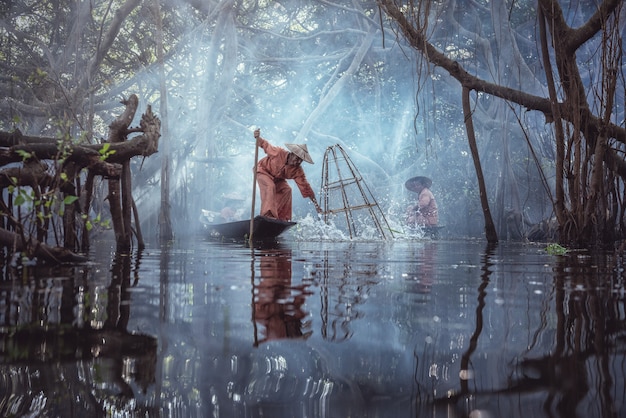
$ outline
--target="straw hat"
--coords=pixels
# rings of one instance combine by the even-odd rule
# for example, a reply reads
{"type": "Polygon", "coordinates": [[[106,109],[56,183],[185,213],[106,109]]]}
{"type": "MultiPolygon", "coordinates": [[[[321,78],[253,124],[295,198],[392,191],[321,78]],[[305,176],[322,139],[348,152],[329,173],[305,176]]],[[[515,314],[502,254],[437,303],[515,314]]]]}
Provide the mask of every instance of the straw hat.
{"type": "Polygon", "coordinates": [[[425,188],[430,188],[432,185],[432,181],[430,178],[423,176],[417,176],[412,178],[411,178],[405,182],[405,187],[409,190],[413,192],[418,192],[417,187],[421,186],[425,188]]]}
{"type": "Polygon", "coordinates": [[[307,146],[306,144],[285,144],[286,147],[293,153],[303,160],[311,164],[315,164],[314,163],[308,151],[307,146]]]}

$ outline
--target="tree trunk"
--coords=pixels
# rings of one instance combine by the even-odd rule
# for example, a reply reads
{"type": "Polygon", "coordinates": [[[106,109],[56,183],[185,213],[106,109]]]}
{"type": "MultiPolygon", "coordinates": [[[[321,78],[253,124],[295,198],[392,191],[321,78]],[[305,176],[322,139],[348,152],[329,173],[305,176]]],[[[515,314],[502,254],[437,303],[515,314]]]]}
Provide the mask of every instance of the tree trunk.
{"type": "Polygon", "coordinates": [[[488,243],[498,243],[498,237],[489,206],[488,197],[478,151],[473,124],[469,93],[470,91],[467,87],[463,87],[462,91],[463,95],[462,100],[464,113],[464,117],[469,144],[470,149],[472,156],[479,186],[481,204],[485,221],[485,230],[488,243]]]}
{"type": "Polygon", "coordinates": [[[159,237],[162,242],[166,242],[173,239],[173,233],[171,221],[169,189],[170,191],[170,154],[168,124],[167,99],[167,90],[165,80],[165,76],[163,50],[163,28],[160,4],[160,0],[154,0],[153,2],[156,25],[156,36],[157,62],[159,70],[160,106],[160,110],[162,121],[162,130],[164,139],[161,160],[161,198],[159,218],[158,222],[159,226],[159,237]]]}
{"type": "Polygon", "coordinates": [[[139,128],[128,128],[137,108],[138,100],[134,94],[125,103],[127,107],[125,113],[111,124],[108,144],[72,144],[70,140],[60,146],[55,138],[23,137],[19,131],[11,133],[0,132],[0,165],[12,165],[0,170],[0,190],[8,189],[8,204],[0,199],[0,206],[5,213],[0,231],[0,244],[8,248],[10,254],[16,251],[24,251],[30,256],[38,256],[52,261],[81,259],[70,252],[77,247],[87,252],[89,244],[88,234],[89,216],[94,184],[94,177],[98,175],[107,178],[109,183],[109,201],[118,251],[126,252],[131,249],[132,235],[132,211],[134,211],[135,231],[139,247],[144,247],[138,215],[131,193],[130,158],[141,155],[145,157],[154,154],[158,149],[158,140],[160,136],[160,120],[152,113],[150,105],[142,116],[139,128]],[[41,239],[50,238],[49,228],[53,228],[57,245],[59,241],[55,227],[62,218],[63,234],[63,248],[49,247],[41,239]],[[80,176],[84,169],[88,171],[87,179],[83,187],[80,176]],[[127,134],[143,131],[143,135],[127,140],[127,134]],[[77,233],[82,227],[82,237],[77,233]],[[58,168],[51,174],[51,167],[58,168]],[[49,165],[42,162],[50,159],[49,165]],[[14,167],[21,163],[23,167],[14,167]],[[63,217],[60,211],[64,207],[63,217]]]}
{"type": "Polygon", "coordinates": [[[4,229],[0,229],[0,245],[10,249],[11,253],[24,252],[30,258],[36,257],[46,261],[54,263],[71,262],[83,262],[87,261],[87,257],[76,254],[68,249],[60,247],[51,247],[32,238],[25,240],[18,234],[4,229]]]}

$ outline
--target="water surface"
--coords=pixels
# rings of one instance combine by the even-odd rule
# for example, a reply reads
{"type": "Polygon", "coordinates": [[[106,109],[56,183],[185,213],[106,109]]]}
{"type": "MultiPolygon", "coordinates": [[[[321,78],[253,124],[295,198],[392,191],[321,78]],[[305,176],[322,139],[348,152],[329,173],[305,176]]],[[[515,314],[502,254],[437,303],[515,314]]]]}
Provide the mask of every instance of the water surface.
{"type": "Polygon", "coordinates": [[[409,240],[386,242],[290,240],[251,249],[242,244],[215,242],[199,236],[124,256],[115,256],[112,245],[102,242],[94,251],[92,264],[42,269],[5,267],[0,287],[0,415],[9,416],[83,417],[88,416],[265,417],[625,417],[626,317],[623,258],[609,254],[568,253],[563,256],[549,255],[541,245],[503,244],[491,248],[481,241],[409,240]]]}

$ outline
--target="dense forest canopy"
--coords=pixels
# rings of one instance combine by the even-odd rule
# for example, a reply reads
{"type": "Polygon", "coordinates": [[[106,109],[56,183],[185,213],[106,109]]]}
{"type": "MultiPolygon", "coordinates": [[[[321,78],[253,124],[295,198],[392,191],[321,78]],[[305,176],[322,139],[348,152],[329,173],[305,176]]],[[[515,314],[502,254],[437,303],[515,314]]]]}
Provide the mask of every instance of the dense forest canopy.
{"type": "MultiPolygon", "coordinates": [[[[569,227],[568,241],[604,239],[607,231],[621,231],[624,212],[621,165],[624,134],[623,22],[621,2],[551,1],[498,2],[445,0],[439,1],[247,1],[141,0],[43,1],[4,1],[0,7],[0,90],[0,131],[20,130],[24,135],[68,138],[77,143],[98,144],[106,140],[109,124],[124,110],[120,101],[136,93],[140,109],[148,105],[163,119],[160,152],[151,158],[131,160],[136,203],[150,231],[157,231],[165,169],[172,175],[166,180],[175,231],[193,227],[202,208],[219,209],[224,194],[235,193],[250,201],[254,147],[252,128],[261,127],[264,137],[276,144],[305,141],[318,163],[327,147],[339,143],[347,150],[392,220],[400,221],[408,195],[402,184],[411,175],[429,175],[441,208],[441,222],[461,236],[479,236],[484,233],[485,203],[489,207],[499,238],[523,238],[532,227],[553,220],[569,227]],[[477,170],[467,134],[462,97],[464,87],[471,93],[471,113],[485,189],[477,180],[477,170]],[[579,129],[590,120],[585,115],[604,121],[600,136],[579,129]],[[591,233],[584,232],[601,214],[610,213],[609,219],[591,233]],[[584,208],[589,196],[601,197],[606,204],[584,208]],[[567,102],[562,115],[555,115],[550,103],[567,102]],[[596,143],[609,150],[598,167],[596,143]],[[588,113],[567,112],[584,101],[588,113]],[[555,128],[555,117],[563,119],[561,134],[555,128]],[[571,61],[558,60],[559,53],[574,55],[571,61]],[[552,39],[560,39],[567,52],[555,47],[552,39]],[[541,21],[548,27],[544,48],[541,21]],[[576,105],[570,95],[575,90],[580,96],[576,105]],[[601,180],[592,187],[592,172],[601,180]]],[[[319,187],[320,163],[306,168],[312,185],[319,187]]],[[[294,200],[295,217],[313,213],[304,201],[294,200]]]]}

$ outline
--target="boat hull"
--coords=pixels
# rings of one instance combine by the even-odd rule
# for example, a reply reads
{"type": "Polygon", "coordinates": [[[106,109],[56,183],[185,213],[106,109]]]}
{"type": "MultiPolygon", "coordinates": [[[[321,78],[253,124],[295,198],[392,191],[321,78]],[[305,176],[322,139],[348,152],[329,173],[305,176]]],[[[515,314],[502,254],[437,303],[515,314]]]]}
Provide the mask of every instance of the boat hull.
{"type": "MultiPolygon", "coordinates": [[[[289,222],[257,215],[254,219],[253,232],[253,240],[260,241],[274,240],[281,234],[297,224],[296,222],[289,222]]],[[[202,222],[212,237],[232,239],[235,240],[248,240],[250,233],[250,220],[244,220],[235,222],[219,223],[214,223],[202,222]]]]}

